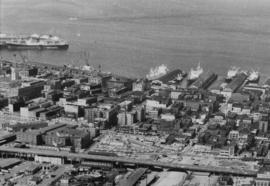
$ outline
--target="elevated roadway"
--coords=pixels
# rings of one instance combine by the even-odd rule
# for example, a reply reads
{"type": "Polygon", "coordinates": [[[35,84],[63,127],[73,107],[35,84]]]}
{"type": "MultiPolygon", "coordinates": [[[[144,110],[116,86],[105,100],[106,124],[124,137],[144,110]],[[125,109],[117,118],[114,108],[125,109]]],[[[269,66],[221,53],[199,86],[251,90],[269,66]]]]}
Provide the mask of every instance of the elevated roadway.
{"type": "Polygon", "coordinates": [[[92,155],[80,153],[72,153],[64,151],[54,151],[35,149],[27,149],[8,147],[0,146],[0,155],[14,155],[18,154],[23,155],[32,156],[32,157],[36,155],[50,157],[55,157],[62,158],[65,160],[71,159],[83,161],[93,161],[97,162],[116,163],[132,164],[144,166],[155,167],[159,167],[167,169],[171,169],[184,171],[207,172],[215,174],[228,174],[238,176],[256,177],[257,173],[256,171],[245,170],[241,169],[236,169],[223,167],[207,166],[201,166],[186,164],[172,163],[153,161],[149,161],[120,157],[115,157],[96,155],[92,155]]]}

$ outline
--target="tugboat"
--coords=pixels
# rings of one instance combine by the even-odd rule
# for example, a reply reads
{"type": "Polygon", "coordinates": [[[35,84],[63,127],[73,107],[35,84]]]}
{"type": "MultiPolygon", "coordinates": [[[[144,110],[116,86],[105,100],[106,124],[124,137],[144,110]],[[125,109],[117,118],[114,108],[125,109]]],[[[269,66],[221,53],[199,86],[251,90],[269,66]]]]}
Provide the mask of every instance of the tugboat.
{"type": "Polygon", "coordinates": [[[199,78],[199,77],[203,72],[203,67],[202,69],[199,62],[198,65],[195,69],[191,68],[191,69],[188,76],[188,84],[190,84],[195,81],[195,80],[199,78]]]}
{"type": "Polygon", "coordinates": [[[186,72],[182,72],[182,74],[178,74],[176,78],[176,82],[177,81],[181,82],[187,75],[187,73],[186,72]]]}
{"type": "Polygon", "coordinates": [[[250,83],[257,83],[259,81],[260,77],[259,72],[254,70],[251,70],[249,73],[249,75],[247,79],[250,83]]]}
{"type": "Polygon", "coordinates": [[[160,77],[168,73],[169,71],[168,67],[165,65],[163,64],[154,68],[151,68],[150,71],[146,76],[147,79],[150,80],[158,79],[160,77]]]}
{"type": "Polygon", "coordinates": [[[12,39],[8,38],[2,38],[2,40],[5,40],[3,44],[7,49],[25,50],[26,49],[41,49],[39,50],[46,49],[56,49],[67,50],[69,46],[69,45],[66,41],[59,38],[60,37],[50,35],[46,35],[40,36],[36,34],[32,34],[31,36],[13,36],[13,38],[12,39]]]}
{"type": "Polygon", "coordinates": [[[227,73],[226,81],[229,82],[239,73],[240,68],[234,66],[230,68],[227,73]]]}

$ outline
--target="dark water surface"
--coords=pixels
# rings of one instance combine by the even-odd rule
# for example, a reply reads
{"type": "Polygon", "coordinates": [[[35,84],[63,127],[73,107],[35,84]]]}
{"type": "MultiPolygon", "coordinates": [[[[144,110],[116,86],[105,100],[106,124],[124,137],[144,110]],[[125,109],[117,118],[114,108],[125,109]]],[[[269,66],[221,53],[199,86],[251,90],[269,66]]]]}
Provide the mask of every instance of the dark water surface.
{"type": "MultiPolygon", "coordinates": [[[[84,64],[84,60],[80,57],[83,51],[88,51],[90,55],[90,63],[96,68],[100,63],[104,70],[132,77],[145,75],[151,67],[166,63],[170,69],[177,68],[188,70],[200,61],[204,69],[212,70],[219,73],[225,73],[230,66],[235,65],[247,70],[252,68],[259,69],[262,74],[270,76],[270,0],[264,0],[144,0],[24,0],[0,0],[0,29],[1,33],[30,34],[34,33],[43,34],[52,34],[57,35],[69,41],[70,47],[68,51],[32,51],[26,52],[30,60],[54,64],[66,64],[71,63],[84,64]]],[[[0,51],[0,54],[6,58],[13,59],[13,52],[0,51]]]]}

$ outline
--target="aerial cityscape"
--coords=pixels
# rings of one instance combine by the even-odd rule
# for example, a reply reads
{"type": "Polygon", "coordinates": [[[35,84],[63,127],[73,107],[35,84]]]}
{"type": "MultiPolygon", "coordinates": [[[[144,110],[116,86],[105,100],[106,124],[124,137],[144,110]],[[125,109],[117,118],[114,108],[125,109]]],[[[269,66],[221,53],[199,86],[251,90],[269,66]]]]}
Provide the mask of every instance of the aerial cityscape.
{"type": "Polygon", "coordinates": [[[81,0],[76,1],[70,0],[49,1],[33,0],[0,0],[0,186],[173,186],[270,186],[270,43],[268,30],[260,33],[259,28],[270,27],[267,17],[267,11],[270,7],[270,2],[262,0],[256,3],[245,0],[204,0],[171,0],[167,2],[160,0],[95,0],[91,1],[81,0]],[[14,18],[15,13],[21,11],[20,17],[14,18]]]}

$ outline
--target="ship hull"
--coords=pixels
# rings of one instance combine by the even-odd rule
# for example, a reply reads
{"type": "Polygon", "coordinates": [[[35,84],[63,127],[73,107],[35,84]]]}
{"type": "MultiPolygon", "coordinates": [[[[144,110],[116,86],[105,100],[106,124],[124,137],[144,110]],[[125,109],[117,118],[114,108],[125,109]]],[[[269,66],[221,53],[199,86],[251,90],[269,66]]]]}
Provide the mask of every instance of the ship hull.
{"type": "Polygon", "coordinates": [[[12,50],[66,50],[70,47],[69,46],[68,44],[60,45],[23,45],[7,43],[5,47],[6,48],[12,50]]]}
{"type": "Polygon", "coordinates": [[[260,79],[260,77],[253,79],[248,79],[248,82],[251,83],[258,83],[260,79]]]}

